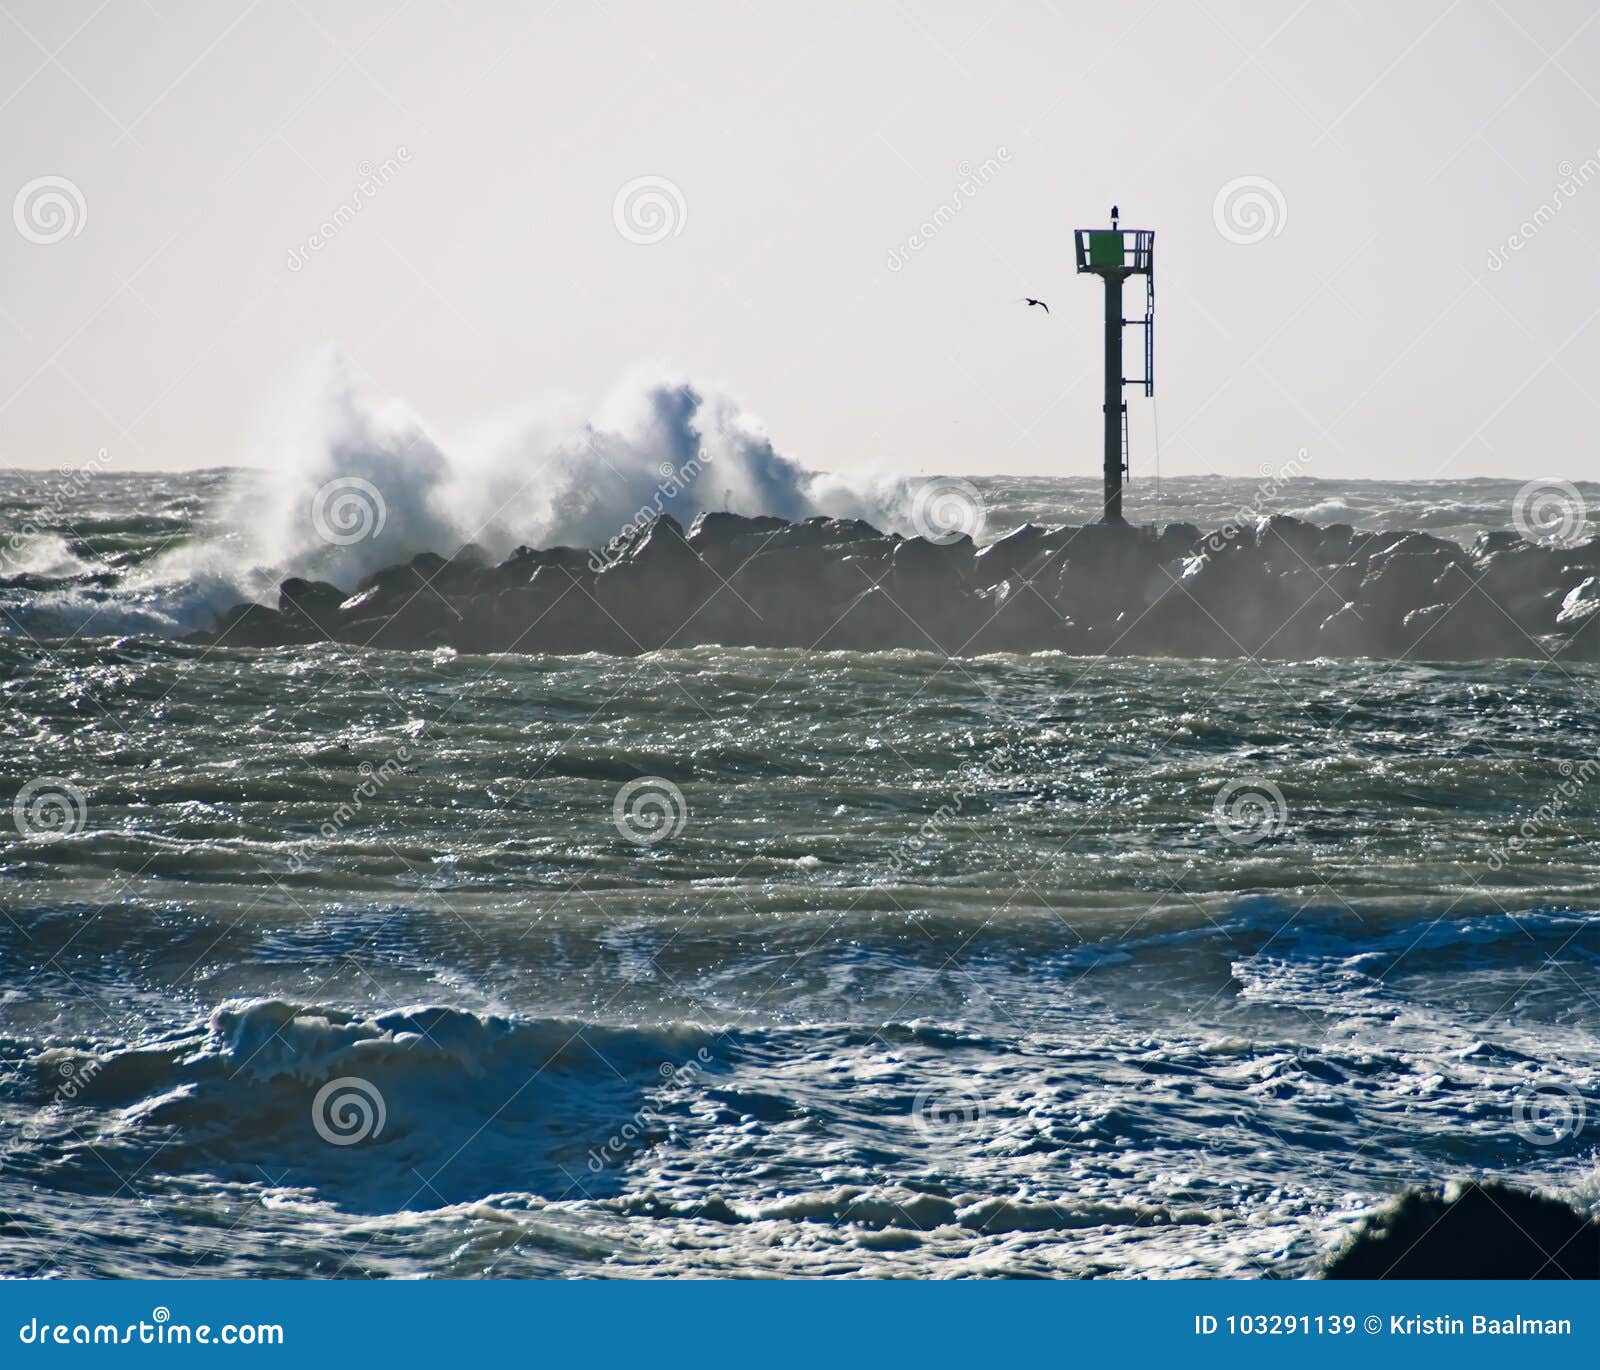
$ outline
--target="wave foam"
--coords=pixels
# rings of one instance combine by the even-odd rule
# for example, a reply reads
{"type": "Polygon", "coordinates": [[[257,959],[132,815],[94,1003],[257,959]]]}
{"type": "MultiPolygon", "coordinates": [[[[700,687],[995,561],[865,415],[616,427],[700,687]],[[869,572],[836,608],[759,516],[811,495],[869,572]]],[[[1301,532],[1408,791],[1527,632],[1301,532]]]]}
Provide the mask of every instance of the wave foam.
{"type": "Polygon", "coordinates": [[[261,597],[287,574],[326,579],[348,588],[364,574],[426,550],[449,554],[469,542],[500,558],[518,544],[602,546],[645,510],[670,514],[687,524],[701,510],[720,509],[797,519],[820,514],[895,523],[909,503],[902,480],[868,473],[858,480],[812,471],[778,452],[759,421],[726,394],[685,379],[642,370],[629,373],[587,418],[571,402],[549,401],[500,418],[447,445],[401,402],[376,398],[358,383],[348,362],[331,347],[308,357],[293,378],[260,457],[264,471],[244,472],[225,502],[221,533],[159,557],[133,584],[226,584],[243,597],[261,597]],[[360,482],[370,534],[345,542],[327,538],[327,492],[333,482],[360,482]]]}

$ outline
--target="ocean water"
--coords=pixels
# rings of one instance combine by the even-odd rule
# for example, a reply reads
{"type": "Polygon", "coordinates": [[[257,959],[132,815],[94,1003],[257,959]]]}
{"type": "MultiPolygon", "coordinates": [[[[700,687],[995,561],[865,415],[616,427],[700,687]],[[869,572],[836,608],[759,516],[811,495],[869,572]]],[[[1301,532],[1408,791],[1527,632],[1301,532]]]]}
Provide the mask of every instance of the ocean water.
{"type": "MultiPolygon", "coordinates": [[[[220,513],[236,475],[222,470],[175,476],[1,477],[0,691],[0,1271],[10,1274],[165,1276],[1300,1276],[1403,1185],[1479,1173],[1540,1185],[1600,1208],[1600,669],[1528,661],[1299,663],[693,649],[628,659],[202,648],[172,640],[219,601],[279,573],[233,556],[249,532],[220,513]]],[[[1267,506],[1367,527],[1419,527],[1457,538],[1507,524],[1517,481],[1402,485],[1288,481],[1267,506]]],[[[1089,482],[979,479],[992,529],[1088,516],[1089,482]]],[[[1169,481],[1160,516],[1214,524],[1252,504],[1252,481],[1169,481]]]]}

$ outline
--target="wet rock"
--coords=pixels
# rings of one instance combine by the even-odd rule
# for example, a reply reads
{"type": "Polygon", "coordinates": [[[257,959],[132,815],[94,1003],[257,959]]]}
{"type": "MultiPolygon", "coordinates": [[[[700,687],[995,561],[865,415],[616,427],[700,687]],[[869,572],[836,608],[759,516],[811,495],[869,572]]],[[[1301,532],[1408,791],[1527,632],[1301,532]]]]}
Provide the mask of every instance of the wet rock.
{"type": "Polygon", "coordinates": [[[410,562],[382,568],[357,581],[356,592],[341,606],[345,618],[363,618],[397,613],[420,596],[430,592],[443,593],[443,587],[435,583],[451,564],[443,557],[431,552],[418,553],[410,562]]]}
{"type": "Polygon", "coordinates": [[[710,558],[719,550],[744,537],[768,537],[790,526],[787,520],[772,516],[747,516],[726,512],[714,512],[706,511],[697,516],[688,534],[688,543],[701,555],[710,558]]]}
{"type": "Polygon", "coordinates": [[[506,560],[491,568],[482,576],[484,588],[499,589],[528,584],[541,566],[563,567],[575,573],[586,570],[593,571],[597,569],[593,564],[601,555],[597,552],[564,546],[542,549],[519,546],[506,560]]]}
{"type": "Polygon", "coordinates": [[[1157,554],[1160,560],[1167,561],[1191,554],[1202,539],[1203,534],[1199,526],[1188,522],[1175,522],[1164,525],[1158,538],[1157,554]]]}
{"type": "Polygon", "coordinates": [[[1593,576],[1586,579],[1567,593],[1563,598],[1556,620],[1557,630],[1568,633],[1577,633],[1600,616],[1600,577],[1593,576]]]}
{"type": "Polygon", "coordinates": [[[728,570],[723,594],[750,610],[749,637],[737,645],[809,647],[818,640],[860,593],[877,583],[885,571],[873,561],[856,558],[839,558],[810,547],[792,547],[760,552],[728,570]]]}
{"type": "Polygon", "coordinates": [[[1600,1223],[1562,1200],[1495,1182],[1456,1183],[1444,1190],[1412,1189],[1368,1218],[1351,1241],[1328,1260],[1322,1273],[1327,1279],[1600,1279],[1600,1223]]]}
{"type": "Polygon", "coordinates": [[[1491,605],[1474,605],[1469,597],[1453,603],[1432,605],[1408,612],[1403,619],[1403,635],[1408,642],[1403,653],[1412,660],[1426,661],[1547,656],[1535,639],[1491,605]]]}
{"type": "Polygon", "coordinates": [[[1122,525],[1094,524],[1071,530],[1057,554],[1063,564],[1056,578],[1053,599],[1060,611],[1074,622],[1089,629],[1108,628],[1129,610],[1142,611],[1148,607],[1146,589],[1165,557],[1165,547],[1153,529],[1122,525]]]}
{"type": "Polygon", "coordinates": [[[1281,573],[1317,563],[1323,538],[1322,530],[1314,525],[1287,515],[1275,515],[1260,521],[1255,530],[1255,545],[1266,565],[1281,573]]]}
{"type": "MultiPolygon", "coordinates": [[[[721,637],[702,616],[724,586],[722,579],[689,544],[681,525],[670,515],[655,520],[629,548],[625,556],[595,577],[592,600],[637,652],[701,644],[721,637]]],[[[736,598],[728,603],[728,612],[737,612],[736,598]]]]}
{"type": "Polygon", "coordinates": [[[814,517],[793,523],[771,534],[763,534],[769,539],[768,546],[775,549],[782,547],[815,547],[836,546],[847,543],[878,540],[884,536],[879,530],[861,520],[814,517]]]}
{"type": "Polygon", "coordinates": [[[882,585],[874,585],[858,594],[824,630],[815,645],[822,651],[872,651],[902,649],[925,651],[945,651],[943,645],[896,602],[882,585]]]}
{"type": "Polygon", "coordinates": [[[977,655],[999,652],[1025,652],[1048,650],[1076,653],[1088,650],[1088,639],[1039,592],[1032,582],[1016,579],[1006,580],[978,591],[975,608],[979,622],[962,648],[963,653],[977,655]]]}
{"type": "Polygon", "coordinates": [[[465,618],[462,606],[452,603],[437,593],[419,591],[391,611],[366,616],[346,615],[334,628],[339,642],[358,647],[418,650],[455,645],[465,618]]]}
{"type": "Polygon", "coordinates": [[[338,586],[322,581],[310,581],[296,577],[284,580],[279,587],[279,613],[288,621],[302,623],[326,633],[338,622],[346,595],[338,586]]]}
{"type": "Polygon", "coordinates": [[[935,542],[919,537],[904,540],[890,547],[890,562],[892,574],[905,585],[921,580],[942,582],[954,579],[969,579],[974,575],[975,548],[971,536],[964,535],[950,542],[935,542]]]}
{"type": "Polygon", "coordinates": [[[1318,546],[1316,559],[1318,564],[1327,567],[1344,565],[1349,562],[1357,531],[1349,524],[1334,524],[1321,528],[1322,536],[1318,546]]]}
{"type": "Polygon", "coordinates": [[[1562,550],[1530,544],[1512,534],[1485,534],[1468,551],[1427,533],[1362,533],[1342,524],[1324,528],[1282,515],[1205,534],[1192,524],[1021,526],[982,550],[964,536],[947,543],[885,534],[861,520],[817,518],[794,522],[708,512],[687,532],[669,515],[629,528],[602,549],[521,547],[497,566],[475,545],[445,558],[429,551],[365,576],[348,598],[332,584],[295,578],[281,584],[277,606],[237,605],[192,640],[258,646],[333,638],[354,645],[418,649],[447,644],[469,652],[637,652],[698,645],[912,649],[957,654],[1031,650],[1234,657],[1400,656],[1452,660],[1554,653],[1577,662],[1600,659],[1600,563],[1600,541],[1562,550]]]}
{"type": "Polygon", "coordinates": [[[321,639],[322,635],[310,624],[304,621],[293,621],[280,612],[264,605],[246,602],[232,606],[220,615],[210,633],[211,643],[217,646],[234,647],[274,647],[299,644],[321,639]]]}
{"type": "Polygon", "coordinates": [[[1320,626],[1314,655],[1337,658],[1394,655],[1398,653],[1404,637],[1402,617],[1381,617],[1375,606],[1350,601],[1329,616],[1320,626]]]}
{"type": "Polygon", "coordinates": [[[636,650],[594,600],[595,575],[586,569],[554,564],[539,567],[527,584],[508,587],[489,597],[478,597],[476,613],[466,627],[466,651],[571,654],[594,652],[625,656],[636,650]]]}
{"type": "Polygon", "coordinates": [[[1471,550],[1475,558],[1483,558],[1500,551],[1513,549],[1524,544],[1524,539],[1515,530],[1485,530],[1476,536],[1471,550]]]}
{"type": "Polygon", "coordinates": [[[1446,554],[1434,552],[1387,552],[1373,559],[1361,583],[1358,598],[1364,602],[1403,612],[1429,602],[1427,596],[1435,583],[1455,562],[1446,554]]]}
{"type": "Polygon", "coordinates": [[[1279,578],[1277,595],[1280,617],[1278,625],[1263,639],[1260,650],[1265,655],[1281,659],[1303,659],[1316,657],[1320,652],[1322,623],[1345,607],[1356,587],[1354,568],[1324,568],[1314,565],[1304,565],[1284,572],[1279,578]]]}
{"type": "Polygon", "coordinates": [[[1563,661],[1600,662],[1600,576],[1593,576],[1582,581],[1564,595],[1556,620],[1556,630],[1560,637],[1556,655],[1563,661]]]}
{"type": "Polygon", "coordinates": [[[975,553],[973,572],[975,583],[982,587],[994,586],[1014,576],[1048,549],[1049,531],[1041,525],[1025,523],[975,553]]]}

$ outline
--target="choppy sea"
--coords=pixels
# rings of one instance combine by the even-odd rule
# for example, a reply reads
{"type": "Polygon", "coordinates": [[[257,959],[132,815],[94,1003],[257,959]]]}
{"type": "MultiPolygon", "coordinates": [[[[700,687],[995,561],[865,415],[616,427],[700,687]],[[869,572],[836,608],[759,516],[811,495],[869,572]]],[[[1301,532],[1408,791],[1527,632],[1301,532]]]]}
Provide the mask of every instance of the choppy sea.
{"type": "MultiPolygon", "coordinates": [[[[539,1275],[1292,1276],[1307,1274],[1371,1207],[1409,1184],[1480,1173],[1543,1186],[1600,1208],[1600,668],[1526,661],[1305,663],[696,649],[631,657],[473,657],[313,646],[269,651],[184,646],[174,640],[219,594],[213,562],[175,578],[171,552],[211,536],[230,471],[174,475],[0,476],[0,1060],[0,1273],[72,1275],[535,1276],[539,1275]]],[[[1470,536],[1507,523],[1516,481],[1365,483],[1288,480],[1270,506],[1315,519],[1470,536]]],[[[989,528],[1091,517],[1090,482],[986,478],[989,528]]],[[[1218,523],[1253,501],[1254,484],[1212,478],[1133,488],[1131,516],[1218,523]]]]}

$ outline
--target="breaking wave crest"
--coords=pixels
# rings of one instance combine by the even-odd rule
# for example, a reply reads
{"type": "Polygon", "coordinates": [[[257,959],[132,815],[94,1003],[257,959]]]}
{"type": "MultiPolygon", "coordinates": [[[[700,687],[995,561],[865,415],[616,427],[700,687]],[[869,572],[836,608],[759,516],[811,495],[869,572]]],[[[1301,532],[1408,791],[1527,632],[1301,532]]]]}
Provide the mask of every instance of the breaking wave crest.
{"type": "Polygon", "coordinates": [[[269,405],[251,465],[233,472],[188,536],[164,541],[149,554],[105,555],[104,537],[75,538],[87,525],[78,498],[62,516],[63,530],[45,530],[5,556],[0,575],[61,578],[63,584],[26,584],[28,597],[8,610],[18,625],[39,635],[146,633],[167,635],[207,623],[220,609],[241,599],[272,599],[280,580],[293,575],[351,585],[369,572],[428,550],[448,554],[472,543],[498,559],[519,545],[601,546],[647,511],[689,522],[702,510],[719,509],[797,519],[817,515],[864,518],[886,527],[906,527],[911,501],[905,481],[886,474],[837,475],[811,470],[778,451],[759,420],[717,388],[655,370],[632,370],[592,409],[562,398],[533,403],[445,441],[403,402],[375,394],[331,345],[304,357],[269,405]]]}
{"type": "Polygon", "coordinates": [[[400,401],[380,399],[361,385],[341,355],[329,348],[306,360],[280,404],[256,470],[243,471],[227,498],[221,535],[165,554],[149,568],[149,576],[163,583],[221,578],[242,594],[260,594],[288,574],[322,578],[347,586],[369,572],[427,550],[448,554],[474,543],[498,559],[519,544],[601,546],[645,510],[673,515],[685,524],[706,508],[799,519],[818,514],[893,522],[906,500],[901,481],[869,477],[859,484],[808,469],[777,451],[760,422],[728,395],[686,379],[640,370],[628,374],[588,416],[569,400],[532,405],[446,442],[400,401]]]}

